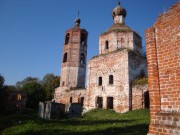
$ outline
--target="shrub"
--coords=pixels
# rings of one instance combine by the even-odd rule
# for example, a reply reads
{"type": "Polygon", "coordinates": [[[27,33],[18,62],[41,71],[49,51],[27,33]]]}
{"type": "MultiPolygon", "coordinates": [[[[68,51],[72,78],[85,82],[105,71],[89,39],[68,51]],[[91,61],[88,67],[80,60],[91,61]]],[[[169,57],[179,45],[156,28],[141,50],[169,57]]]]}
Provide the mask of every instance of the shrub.
{"type": "Polygon", "coordinates": [[[143,85],[148,83],[148,78],[146,77],[142,77],[144,78],[138,78],[134,80],[133,80],[132,84],[133,86],[136,85],[143,85]]]}

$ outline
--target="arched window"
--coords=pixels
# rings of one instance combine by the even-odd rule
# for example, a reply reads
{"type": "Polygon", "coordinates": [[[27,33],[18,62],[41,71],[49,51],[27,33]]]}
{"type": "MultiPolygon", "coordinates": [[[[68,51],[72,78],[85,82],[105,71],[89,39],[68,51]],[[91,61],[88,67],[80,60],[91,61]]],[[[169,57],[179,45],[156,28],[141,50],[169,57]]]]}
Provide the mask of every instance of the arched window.
{"type": "Polygon", "coordinates": [[[67,32],[65,39],[65,44],[66,46],[69,42],[70,38],[70,34],[68,33],[67,32]]]}
{"type": "Polygon", "coordinates": [[[18,94],[17,96],[17,100],[20,101],[21,99],[21,94],[18,94]]]}
{"type": "Polygon", "coordinates": [[[86,39],[86,35],[84,34],[82,34],[81,37],[81,45],[84,46],[85,44],[86,39]]]}
{"type": "Polygon", "coordinates": [[[63,59],[63,63],[67,62],[67,51],[64,55],[63,59]]]}
{"type": "Polygon", "coordinates": [[[70,99],[70,103],[72,103],[73,98],[71,96],[70,99]]]}
{"type": "Polygon", "coordinates": [[[113,84],[114,79],[113,76],[114,75],[109,75],[109,84],[113,84]]]}
{"type": "Polygon", "coordinates": [[[65,85],[65,81],[63,81],[62,84],[63,87],[65,85]]]}
{"type": "Polygon", "coordinates": [[[105,49],[109,49],[109,42],[107,40],[105,43],[105,49]]]}
{"type": "Polygon", "coordinates": [[[83,53],[81,53],[80,58],[80,64],[85,64],[85,54],[83,53]]]}
{"type": "Polygon", "coordinates": [[[101,75],[98,79],[98,86],[102,86],[102,78],[101,75]]]}

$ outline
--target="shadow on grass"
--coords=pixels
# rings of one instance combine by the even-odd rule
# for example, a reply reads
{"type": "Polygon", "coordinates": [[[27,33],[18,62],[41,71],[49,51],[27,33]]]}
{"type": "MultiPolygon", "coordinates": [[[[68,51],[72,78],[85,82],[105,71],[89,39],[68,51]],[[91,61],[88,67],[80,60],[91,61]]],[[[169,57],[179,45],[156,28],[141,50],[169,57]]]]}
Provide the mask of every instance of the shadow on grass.
{"type": "Polygon", "coordinates": [[[85,131],[79,132],[66,130],[60,129],[52,129],[36,131],[28,130],[17,134],[20,135],[143,135],[147,134],[148,130],[146,129],[148,129],[148,125],[144,124],[137,124],[139,125],[130,126],[115,128],[109,128],[102,130],[89,131],[85,131]]]}
{"type": "Polygon", "coordinates": [[[51,121],[53,120],[45,121],[45,120],[37,122],[39,124],[46,124],[46,125],[54,123],[52,124],[61,124],[69,126],[75,126],[88,125],[86,126],[91,125],[89,126],[104,124],[110,124],[123,123],[121,124],[126,123],[130,123],[134,121],[135,120],[84,120],[78,119],[80,120],[76,119],[78,120],[73,120],[57,121],[51,121]]]}
{"type": "MultiPolygon", "coordinates": [[[[45,120],[38,118],[37,119],[37,114],[32,112],[18,112],[15,114],[3,116],[0,116],[0,131],[2,131],[2,134],[5,135],[11,134],[14,135],[143,135],[147,134],[148,130],[148,122],[144,121],[144,117],[137,118],[137,113],[132,112],[132,116],[129,116],[112,113],[108,111],[105,111],[106,115],[104,115],[104,112],[95,110],[93,113],[87,115],[87,116],[79,118],[66,119],[62,120],[45,120]],[[20,125],[19,121],[21,121],[20,125]]],[[[142,113],[144,113],[144,111],[140,111],[140,112],[139,116],[142,113]]]]}
{"type": "Polygon", "coordinates": [[[37,117],[36,112],[28,109],[23,109],[25,110],[19,110],[15,112],[14,111],[11,115],[7,114],[9,115],[0,115],[0,131],[1,131],[6,128],[16,125],[20,122],[18,121],[26,121],[33,120],[37,120],[37,117]]]}

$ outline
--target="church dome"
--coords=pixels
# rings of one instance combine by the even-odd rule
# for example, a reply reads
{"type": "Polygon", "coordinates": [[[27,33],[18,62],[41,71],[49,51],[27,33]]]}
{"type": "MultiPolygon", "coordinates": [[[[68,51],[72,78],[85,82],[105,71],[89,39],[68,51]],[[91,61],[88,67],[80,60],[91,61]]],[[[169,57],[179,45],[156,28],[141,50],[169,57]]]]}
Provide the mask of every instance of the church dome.
{"type": "Polygon", "coordinates": [[[120,16],[121,15],[125,18],[127,13],[126,10],[125,8],[124,10],[124,8],[120,6],[120,2],[118,2],[118,5],[113,9],[112,14],[113,19],[115,16],[120,16]]]}
{"type": "Polygon", "coordinates": [[[79,17],[76,19],[75,20],[75,26],[79,26],[81,21],[79,17]]]}

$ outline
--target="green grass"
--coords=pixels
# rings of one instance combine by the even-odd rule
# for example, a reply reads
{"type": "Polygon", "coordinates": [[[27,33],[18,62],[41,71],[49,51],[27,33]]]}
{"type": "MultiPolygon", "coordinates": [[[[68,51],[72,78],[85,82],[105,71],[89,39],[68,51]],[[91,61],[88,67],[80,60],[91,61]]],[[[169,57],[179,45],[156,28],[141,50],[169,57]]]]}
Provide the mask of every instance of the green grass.
{"type": "Polygon", "coordinates": [[[60,120],[44,120],[37,118],[36,114],[33,112],[18,112],[8,116],[0,116],[0,129],[2,135],[146,135],[148,131],[149,119],[149,110],[139,110],[133,111],[123,114],[115,113],[114,111],[110,110],[92,110],[84,115],[83,117],[79,118],[68,119],[60,120]],[[18,122],[21,121],[21,123],[18,122]]]}

